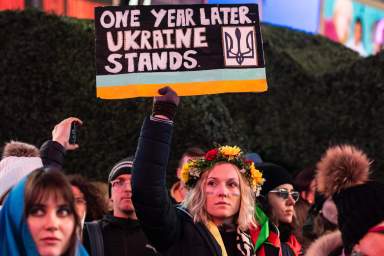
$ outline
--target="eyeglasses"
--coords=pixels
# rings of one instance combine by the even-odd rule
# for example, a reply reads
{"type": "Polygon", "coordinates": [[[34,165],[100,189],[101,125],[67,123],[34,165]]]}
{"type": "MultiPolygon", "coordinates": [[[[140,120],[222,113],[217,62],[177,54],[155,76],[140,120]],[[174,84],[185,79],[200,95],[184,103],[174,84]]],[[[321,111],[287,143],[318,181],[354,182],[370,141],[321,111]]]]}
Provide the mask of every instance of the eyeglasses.
{"type": "Polygon", "coordinates": [[[291,191],[290,193],[287,189],[282,188],[280,189],[272,190],[269,192],[274,193],[278,194],[276,195],[286,200],[288,199],[289,195],[291,195],[291,196],[296,203],[299,199],[299,192],[295,191],[291,191]]]}
{"type": "Polygon", "coordinates": [[[113,181],[112,180],[111,184],[113,188],[117,188],[120,189],[127,185],[131,186],[131,182],[130,180],[126,180],[118,179],[113,181]]]}

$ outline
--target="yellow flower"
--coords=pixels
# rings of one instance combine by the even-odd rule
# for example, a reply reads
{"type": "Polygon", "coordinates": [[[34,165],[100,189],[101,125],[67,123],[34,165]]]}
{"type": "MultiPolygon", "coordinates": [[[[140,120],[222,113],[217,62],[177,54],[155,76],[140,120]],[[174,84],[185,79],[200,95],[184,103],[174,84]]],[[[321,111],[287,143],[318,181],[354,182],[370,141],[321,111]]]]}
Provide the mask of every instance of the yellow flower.
{"type": "Polygon", "coordinates": [[[180,173],[180,177],[179,177],[181,181],[185,184],[188,182],[189,178],[189,173],[190,165],[189,163],[185,163],[182,168],[182,169],[180,173]]]}
{"type": "Polygon", "coordinates": [[[241,150],[239,147],[235,146],[223,146],[219,148],[220,153],[225,156],[226,156],[230,159],[232,159],[240,154],[241,150]]]}
{"type": "Polygon", "coordinates": [[[262,185],[264,182],[264,178],[263,180],[262,174],[259,170],[255,168],[254,164],[253,162],[250,166],[251,178],[252,176],[252,182],[254,186],[257,185],[262,185]]]}

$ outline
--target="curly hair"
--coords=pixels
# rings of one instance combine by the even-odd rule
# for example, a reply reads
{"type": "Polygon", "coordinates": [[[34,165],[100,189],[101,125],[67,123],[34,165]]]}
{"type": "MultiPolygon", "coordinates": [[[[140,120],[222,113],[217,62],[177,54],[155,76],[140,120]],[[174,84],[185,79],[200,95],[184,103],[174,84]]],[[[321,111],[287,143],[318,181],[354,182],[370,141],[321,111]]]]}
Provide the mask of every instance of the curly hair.
{"type": "Polygon", "coordinates": [[[82,176],[77,174],[72,175],[68,175],[68,179],[72,186],[76,187],[84,194],[85,200],[87,204],[85,221],[91,221],[101,219],[106,212],[108,208],[107,203],[101,191],[97,187],[82,176]]]}

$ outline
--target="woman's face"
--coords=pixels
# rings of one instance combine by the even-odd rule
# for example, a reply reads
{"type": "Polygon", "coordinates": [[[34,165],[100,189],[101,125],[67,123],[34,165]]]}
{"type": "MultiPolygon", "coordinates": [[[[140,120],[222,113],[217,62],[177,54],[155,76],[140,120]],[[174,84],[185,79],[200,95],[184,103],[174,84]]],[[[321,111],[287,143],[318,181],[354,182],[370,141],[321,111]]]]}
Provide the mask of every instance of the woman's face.
{"type": "MultiPolygon", "coordinates": [[[[276,217],[279,222],[286,223],[292,223],[293,218],[294,214],[294,209],[295,201],[291,194],[290,193],[286,199],[285,199],[278,193],[272,192],[282,189],[282,191],[287,190],[289,193],[293,191],[293,186],[290,184],[282,184],[270,192],[268,194],[268,198],[269,206],[270,204],[272,210],[272,214],[276,217]]],[[[277,224],[279,223],[274,223],[277,224]]]]}
{"type": "Polygon", "coordinates": [[[76,211],[81,221],[85,219],[87,207],[85,197],[78,187],[72,185],[71,188],[75,199],[75,203],[76,211]]]}
{"type": "Polygon", "coordinates": [[[379,233],[367,233],[359,242],[359,244],[355,245],[354,250],[355,252],[359,252],[361,255],[368,256],[372,256],[383,255],[384,251],[384,242],[383,244],[384,239],[384,235],[379,233]]]}
{"type": "Polygon", "coordinates": [[[384,221],[380,223],[374,228],[378,228],[381,229],[380,231],[371,231],[373,230],[368,231],[360,241],[354,246],[353,251],[361,254],[358,255],[370,256],[383,255],[384,255],[384,233],[382,233],[382,230],[383,229],[384,225],[384,221]]]}
{"type": "Polygon", "coordinates": [[[27,217],[27,221],[29,229],[38,251],[39,255],[48,256],[61,255],[67,250],[70,240],[75,228],[74,214],[70,209],[68,205],[61,196],[49,195],[46,201],[35,203],[31,208],[27,217]]]}
{"type": "Polygon", "coordinates": [[[227,163],[221,163],[215,165],[212,170],[208,172],[207,180],[205,185],[206,203],[206,209],[208,213],[211,217],[213,221],[216,225],[220,225],[224,223],[232,223],[234,215],[238,213],[240,206],[240,183],[238,173],[236,168],[234,165],[227,163]]]}

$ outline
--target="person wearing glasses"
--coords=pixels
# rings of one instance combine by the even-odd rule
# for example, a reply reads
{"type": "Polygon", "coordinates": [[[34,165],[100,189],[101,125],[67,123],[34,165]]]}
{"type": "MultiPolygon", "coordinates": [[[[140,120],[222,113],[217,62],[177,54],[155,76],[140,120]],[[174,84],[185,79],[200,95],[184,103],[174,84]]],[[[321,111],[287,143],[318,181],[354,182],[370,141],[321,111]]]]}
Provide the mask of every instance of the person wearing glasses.
{"type": "Polygon", "coordinates": [[[295,256],[302,255],[302,247],[293,233],[295,212],[294,207],[300,196],[299,192],[294,190],[293,181],[289,172],[284,168],[278,165],[270,163],[258,163],[257,168],[262,172],[266,182],[263,184],[260,196],[257,197],[256,218],[260,224],[255,232],[258,238],[255,242],[255,247],[257,251],[257,255],[264,256],[295,256]]]}
{"type": "Polygon", "coordinates": [[[113,255],[148,256],[152,256],[157,255],[156,250],[149,244],[140,225],[131,199],[132,193],[131,183],[132,157],[128,157],[115,164],[111,170],[108,177],[109,189],[109,194],[113,207],[113,211],[105,215],[100,221],[92,222],[86,222],[83,234],[83,242],[85,247],[92,256],[99,255],[113,255]]]}

